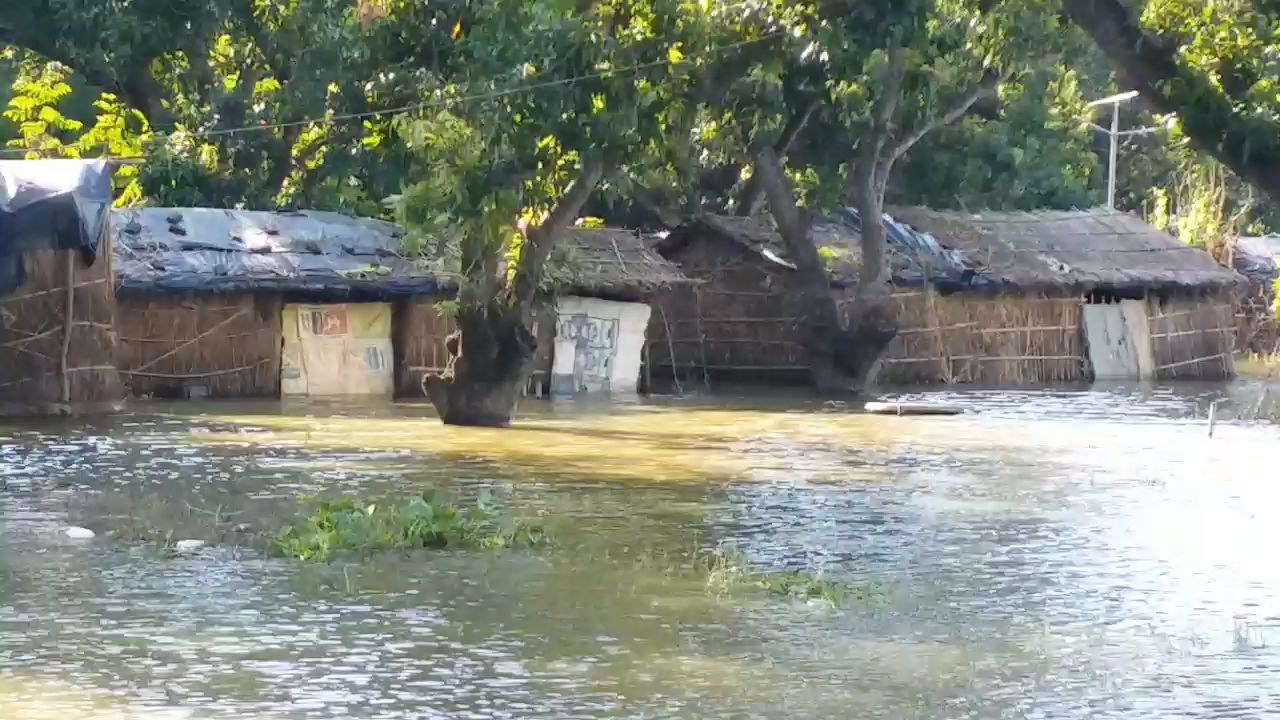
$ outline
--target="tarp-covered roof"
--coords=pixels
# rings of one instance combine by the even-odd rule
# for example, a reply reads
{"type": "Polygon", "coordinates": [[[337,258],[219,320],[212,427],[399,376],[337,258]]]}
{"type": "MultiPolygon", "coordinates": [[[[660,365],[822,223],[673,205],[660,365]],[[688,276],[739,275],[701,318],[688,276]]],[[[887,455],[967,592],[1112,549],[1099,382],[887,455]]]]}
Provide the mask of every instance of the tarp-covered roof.
{"type": "Polygon", "coordinates": [[[1233,260],[1234,269],[1257,283],[1272,283],[1280,274],[1280,235],[1241,237],[1237,239],[1233,260]]]}
{"type": "Polygon", "coordinates": [[[112,223],[117,287],[123,292],[212,293],[277,292],[320,299],[334,298],[373,299],[435,294],[443,290],[441,278],[400,254],[402,231],[391,223],[328,212],[278,212],[188,208],[150,208],[115,211],[112,223]]]}
{"type": "Polygon", "coordinates": [[[81,251],[85,261],[91,263],[95,257],[104,222],[113,197],[111,179],[114,167],[103,160],[19,160],[0,162],[0,293],[10,292],[24,282],[21,254],[26,251],[46,249],[81,251]]]}
{"type": "Polygon", "coordinates": [[[658,289],[690,281],[676,266],[649,247],[644,238],[629,230],[599,228],[595,229],[576,229],[570,233],[567,243],[567,277],[563,291],[594,296],[614,296],[628,298],[644,296],[658,289]]]}

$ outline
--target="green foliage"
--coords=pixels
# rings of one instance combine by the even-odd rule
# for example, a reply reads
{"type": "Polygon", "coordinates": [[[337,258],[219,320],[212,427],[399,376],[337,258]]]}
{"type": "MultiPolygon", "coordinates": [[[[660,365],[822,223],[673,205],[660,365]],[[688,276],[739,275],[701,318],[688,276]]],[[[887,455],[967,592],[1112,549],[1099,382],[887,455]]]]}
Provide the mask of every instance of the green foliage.
{"type": "MultiPolygon", "coordinates": [[[[890,202],[976,208],[1074,207],[1100,203],[1106,179],[1085,101],[1114,90],[1106,63],[1081,33],[1063,25],[1042,0],[917,0],[872,3],[766,0],[730,4],[681,0],[497,0],[493,2],[352,0],[140,0],[99,6],[74,0],[13,0],[0,8],[0,27],[15,46],[0,52],[0,80],[12,87],[0,125],[0,141],[34,156],[145,156],[147,163],[121,170],[120,203],[333,209],[359,215],[394,216],[407,226],[406,250],[433,268],[460,274],[496,293],[507,283],[524,243],[523,229],[542,221],[590,154],[609,169],[588,210],[613,224],[655,224],[655,213],[676,218],[703,209],[735,209],[755,147],[778,141],[792,117],[813,102],[818,108],[787,156],[787,170],[802,205],[818,210],[849,203],[847,179],[874,105],[884,99],[889,47],[906,48],[898,126],[903,133],[925,127],[987,76],[1002,78],[998,101],[983,101],[952,126],[935,129],[897,164],[888,192],[890,202]]],[[[1276,18],[1247,0],[1144,0],[1146,28],[1178,42],[1184,60],[1239,106],[1264,119],[1280,117],[1276,18]]],[[[1192,208],[1181,189],[1199,159],[1176,134],[1134,139],[1121,153],[1120,205],[1158,215],[1161,189],[1171,222],[1192,208]]],[[[1275,228],[1273,218],[1228,174],[1224,212],[1275,228]]],[[[1128,127],[1151,120],[1133,110],[1128,127]]]]}
{"type": "MultiPolygon", "coordinates": [[[[127,107],[113,94],[103,92],[91,107],[95,114],[93,124],[86,131],[84,122],[63,113],[73,93],[69,69],[56,62],[41,63],[29,60],[19,64],[3,117],[18,129],[17,136],[4,142],[7,148],[23,150],[26,159],[51,158],[75,158],[104,156],[125,159],[142,158],[144,146],[151,138],[149,123],[141,113],[127,107]]],[[[144,199],[137,165],[124,165],[115,173],[116,205],[124,207],[138,204],[144,199]]]]}
{"type": "Polygon", "coordinates": [[[711,551],[700,553],[695,564],[699,571],[705,574],[708,591],[720,597],[746,591],[756,591],[797,601],[821,603],[833,608],[841,608],[850,604],[871,605],[882,603],[887,596],[883,588],[846,583],[805,572],[795,571],[770,572],[753,568],[739,552],[721,547],[711,551]]]}
{"type": "Polygon", "coordinates": [[[1093,148],[1091,118],[1077,73],[1066,66],[1046,64],[1026,77],[1003,86],[991,118],[973,114],[925,139],[899,168],[889,193],[891,203],[934,207],[1002,210],[1065,209],[1091,206],[1102,203],[1106,171],[1093,148]]]}
{"type": "Polygon", "coordinates": [[[488,498],[481,498],[473,507],[461,508],[427,494],[406,499],[363,504],[350,499],[317,503],[311,515],[296,524],[282,528],[274,538],[275,549],[282,555],[304,561],[327,562],[340,553],[368,554],[396,550],[439,549],[451,546],[490,549],[536,546],[548,541],[540,526],[502,518],[488,498]]]}

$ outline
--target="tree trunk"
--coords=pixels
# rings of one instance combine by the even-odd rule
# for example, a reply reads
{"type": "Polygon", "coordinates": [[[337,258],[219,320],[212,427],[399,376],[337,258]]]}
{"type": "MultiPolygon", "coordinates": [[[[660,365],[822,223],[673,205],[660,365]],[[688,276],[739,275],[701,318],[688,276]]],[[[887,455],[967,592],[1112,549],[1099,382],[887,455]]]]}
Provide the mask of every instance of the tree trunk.
{"type": "Polygon", "coordinates": [[[472,262],[467,286],[459,292],[458,330],[448,338],[449,366],[444,372],[425,376],[422,385],[444,424],[487,427],[508,427],[527,384],[538,341],[529,327],[544,265],[555,243],[567,233],[604,173],[602,164],[586,156],[581,173],[540,226],[528,230],[511,283],[501,288],[492,281],[496,268],[492,261],[505,248],[488,242],[489,255],[472,262]]]}
{"type": "Polygon", "coordinates": [[[876,362],[897,334],[897,326],[891,308],[890,269],[886,254],[887,243],[883,223],[883,200],[885,187],[892,164],[892,159],[877,158],[884,143],[865,138],[869,146],[858,159],[854,174],[852,192],[861,222],[860,248],[861,260],[858,282],[849,316],[849,337],[848,352],[842,363],[846,371],[861,382],[865,382],[876,362]]]}
{"type": "Polygon", "coordinates": [[[492,302],[486,307],[473,306],[460,310],[457,330],[447,341],[450,357],[450,368],[443,373],[424,377],[424,388],[444,424],[486,427],[506,427],[510,425],[515,408],[523,393],[537,344],[518,309],[501,302],[492,302]]]}
{"type": "Polygon", "coordinates": [[[1184,132],[1193,142],[1276,202],[1280,202],[1280,128],[1275,123],[1248,114],[1247,109],[1241,110],[1202,74],[1181,64],[1176,43],[1146,32],[1135,15],[1119,0],[1066,0],[1063,7],[1072,21],[1086,31],[1128,85],[1137,91],[1160,112],[1177,113],[1184,132]]]}
{"type": "MultiPolygon", "coordinates": [[[[774,153],[780,160],[787,156],[821,103],[821,98],[816,97],[811,99],[797,112],[792,115],[778,140],[774,145],[774,153]]],[[[759,174],[753,173],[741,190],[737,205],[737,214],[741,216],[751,216],[759,212],[766,198],[759,174]]]]}
{"type": "Polygon", "coordinates": [[[773,149],[766,149],[757,155],[754,174],[758,178],[791,260],[796,265],[796,276],[799,284],[797,305],[803,309],[802,343],[815,387],[822,392],[848,392],[852,386],[841,371],[839,360],[846,338],[843,332],[835,299],[831,291],[829,277],[810,236],[811,218],[797,207],[793,191],[785,176],[781,162],[773,149]]]}

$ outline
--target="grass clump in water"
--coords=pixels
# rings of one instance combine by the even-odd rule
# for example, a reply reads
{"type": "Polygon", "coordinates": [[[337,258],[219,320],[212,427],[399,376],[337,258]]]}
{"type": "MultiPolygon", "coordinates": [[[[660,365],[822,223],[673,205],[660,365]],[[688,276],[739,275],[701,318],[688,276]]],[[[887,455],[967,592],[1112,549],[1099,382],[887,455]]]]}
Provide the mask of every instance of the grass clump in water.
{"type": "Polygon", "coordinates": [[[304,561],[327,562],[340,553],[368,554],[395,550],[440,549],[450,546],[489,549],[535,546],[546,543],[548,539],[541,527],[521,521],[502,518],[487,497],[480,498],[473,507],[462,508],[428,494],[405,499],[376,503],[361,504],[350,498],[317,503],[311,515],[296,524],[282,528],[274,537],[274,548],[282,555],[304,561]]]}
{"type": "Polygon", "coordinates": [[[697,563],[706,575],[707,589],[716,596],[725,596],[753,590],[798,601],[819,603],[834,608],[841,608],[851,603],[876,604],[886,599],[886,592],[882,588],[858,585],[826,578],[814,573],[799,571],[767,571],[753,568],[740,553],[732,549],[718,548],[702,554],[697,563]]]}

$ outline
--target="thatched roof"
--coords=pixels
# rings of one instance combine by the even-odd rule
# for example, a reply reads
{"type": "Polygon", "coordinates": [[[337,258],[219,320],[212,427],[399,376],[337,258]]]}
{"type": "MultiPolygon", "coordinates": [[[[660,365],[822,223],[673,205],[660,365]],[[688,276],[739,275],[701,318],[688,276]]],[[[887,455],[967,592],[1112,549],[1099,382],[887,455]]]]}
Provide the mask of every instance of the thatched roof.
{"type": "Polygon", "coordinates": [[[892,209],[892,216],[919,232],[931,234],[942,247],[963,253],[979,271],[974,283],[1001,289],[1067,289],[1078,292],[1101,288],[1117,290],[1223,288],[1239,284],[1240,276],[1221,266],[1204,251],[1184,245],[1170,235],[1154,229],[1134,215],[1107,209],[1005,213],[970,213],[912,208],[892,209]]]}
{"type": "Polygon", "coordinates": [[[640,298],[662,288],[690,282],[688,278],[673,264],[649,247],[644,238],[632,231],[617,229],[600,228],[596,229],[576,229],[570,233],[566,244],[567,266],[561,291],[584,295],[633,299],[640,298]]]}
{"type": "Polygon", "coordinates": [[[111,219],[117,288],[126,293],[203,293],[278,292],[315,299],[372,299],[437,294],[445,283],[400,254],[402,232],[394,224],[327,212],[273,212],[191,208],[148,208],[116,211],[111,219]]]}
{"type": "MultiPolygon", "coordinates": [[[[892,209],[883,219],[893,282],[899,285],[931,284],[943,292],[1049,290],[1084,292],[1103,287],[1115,290],[1221,288],[1236,285],[1242,278],[1217,264],[1206,252],[1185,245],[1129,214],[1108,210],[975,214],[917,208],[892,209]]],[[[791,267],[783,241],[769,216],[742,217],[704,216],[682,229],[660,247],[665,254],[697,235],[698,229],[710,230],[779,265],[791,267]]],[[[847,208],[814,222],[813,239],[819,248],[834,248],[840,260],[831,272],[833,285],[850,286],[856,281],[861,223],[856,211],[847,208]]]]}

